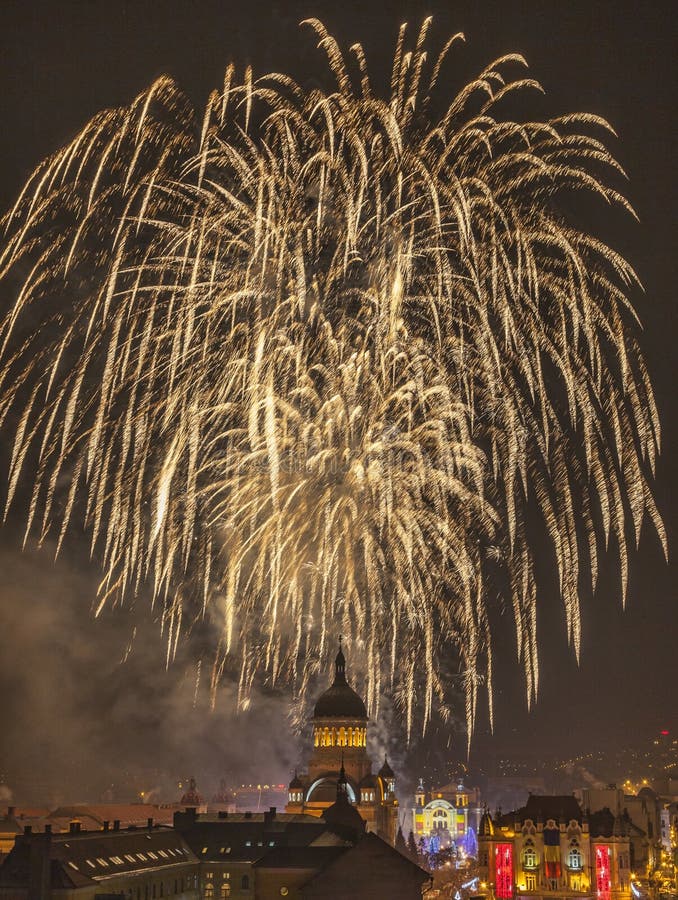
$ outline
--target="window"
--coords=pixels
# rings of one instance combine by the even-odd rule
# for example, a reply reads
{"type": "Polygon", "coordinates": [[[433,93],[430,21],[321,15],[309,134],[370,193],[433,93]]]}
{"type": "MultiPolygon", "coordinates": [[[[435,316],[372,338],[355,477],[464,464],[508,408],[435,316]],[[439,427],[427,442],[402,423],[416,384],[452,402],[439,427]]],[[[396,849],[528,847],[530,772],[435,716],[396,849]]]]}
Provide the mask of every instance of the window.
{"type": "Polygon", "coordinates": [[[526,891],[536,891],[536,875],[533,873],[527,873],[526,876],[526,891]]]}
{"type": "Polygon", "coordinates": [[[245,890],[250,888],[250,884],[249,875],[243,875],[241,881],[241,888],[245,890]]]}
{"type": "Polygon", "coordinates": [[[231,887],[229,883],[224,883],[221,887],[221,896],[222,900],[224,900],[231,897],[231,887]]]}
{"type": "Polygon", "coordinates": [[[573,870],[582,870],[582,855],[580,850],[576,847],[572,847],[568,853],[568,867],[573,870]]]}
{"type": "Polygon", "coordinates": [[[69,861],[68,864],[71,868],[77,871],[78,871],[78,866],[74,863],[71,861],[69,861]]]}
{"type": "Polygon", "coordinates": [[[289,892],[288,888],[286,886],[282,886],[280,889],[280,895],[282,896],[286,896],[290,893],[289,892]]]}
{"type": "Polygon", "coordinates": [[[212,883],[206,883],[204,891],[204,896],[205,900],[210,900],[210,898],[214,898],[214,887],[212,883]]]}
{"type": "Polygon", "coordinates": [[[523,867],[526,869],[535,869],[538,864],[538,859],[534,846],[527,845],[523,852],[523,867]]]}

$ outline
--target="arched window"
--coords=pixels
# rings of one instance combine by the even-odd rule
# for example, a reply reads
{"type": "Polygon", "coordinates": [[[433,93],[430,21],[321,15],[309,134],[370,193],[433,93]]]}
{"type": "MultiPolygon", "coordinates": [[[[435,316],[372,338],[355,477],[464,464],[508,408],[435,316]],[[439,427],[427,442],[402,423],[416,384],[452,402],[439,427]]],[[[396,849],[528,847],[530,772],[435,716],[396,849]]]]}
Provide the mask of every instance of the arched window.
{"type": "Polygon", "coordinates": [[[323,734],[323,746],[329,746],[329,728],[325,726],[323,734]]]}
{"type": "Polygon", "coordinates": [[[568,867],[573,870],[581,870],[583,862],[581,852],[578,847],[571,847],[568,854],[568,867]]]}
{"type": "Polygon", "coordinates": [[[204,896],[205,900],[210,900],[210,898],[214,898],[214,887],[212,883],[208,883],[205,885],[204,896]]]}
{"type": "Polygon", "coordinates": [[[538,858],[534,846],[528,844],[523,851],[522,857],[523,867],[526,869],[535,869],[538,865],[538,858]]]}
{"type": "Polygon", "coordinates": [[[243,875],[241,881],[241,888],[244,889],[249,889],[250,886],[249,877],[248,875],[243,875]]]}
{"type": "Polygon", "coordinates": [[[224,883],[221,887],[221,896],[222,900],[224,900],[231,897],[231,887],[229,883],[224,883]]]}
{"type": "Polygon", "coordinates": [[[341,746],[346,746],[346,730],[344,726],[339,728],[338,744],[341,746]]]}

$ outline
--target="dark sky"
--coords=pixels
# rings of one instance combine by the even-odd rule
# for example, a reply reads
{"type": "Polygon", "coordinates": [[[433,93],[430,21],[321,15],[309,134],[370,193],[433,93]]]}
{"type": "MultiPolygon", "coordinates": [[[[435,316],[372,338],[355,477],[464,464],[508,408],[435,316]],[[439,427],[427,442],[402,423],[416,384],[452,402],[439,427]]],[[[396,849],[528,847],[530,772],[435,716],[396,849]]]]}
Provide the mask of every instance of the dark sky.
{"type": "MultiPolygon", "coordinates": [[[[6,0],[0,6],[0,206],[8,206],[37,161],[69,140],[99,108],[127,103],[161,73],[169,72],[197,104],[202,104],[230,61],[253,64],[256,72],[285,69],[303,80],[323,64],[312,34],[296,26],[308,14],[320,17],[345,46],[360,39],[376,76],[387,71],[399,22],[434,14],[433,40],[441,44],[452,31],[464,30],[468,43],[457,50],[447,71],[453,87],[459,87],[492,58],[511,50],[521,51],[547,92],[548,114],[580,109],[602,114],[620,134],[612,148],[630,176],[628,192],[641,224],[613,216],[611,237],[637,269],[646,291],[634,299],[645,329],[641,341],[656,389],[665,438],[656,487],[674,555],[676,526],[676,303],[678,226],[676,186],[676,3],[551,2],[532,0],[498,3],[349,0],[294,2],[157,0],[42,2],[6,0]]],[[[627,611],[621,612],[612,559],[595,598],[585,608],[582,662],[578,669],[567,647],[557,599],[544,595],[540,612],[542,687],[539,703],[531,714],[525,713],[518,671],[511,662],[512,628],[507,618],[499,672],[497,728],[492,740],[482,725],[473,750],[479,762],[529,746],[545,756],[573,754],[582,745],[608,747],[666,727],[678,732],[676,567],[664,565],[659,547],[648,531],[633,559],[627,611]]],[[[127,705],[111,697],[112,730],[137,729],[142,736],[162,718],[170,721],[173,734],[183,732],[177,675],[145,677],[132,664],[120,673],[117,663],[132,618],[108,628],[89,622],[87,593],[93,573],[65,576],[63,567],[52,573],[44,557],[18,559],[10,527],[0,534],[4,583],[0,583],[0,612],[14,649],[4,648],[0,675],[15,693],[5,712],[5,764],[15,765],[20,736],[30,744],[35,733],[46,753],[52,737],[64,757],[64,738],[47,712],[60,702],[61,681],[68,684],[65,721],[78,732],[77,709],[89,711],[100,688],[80,689],[78,678],[104,679],[127,697],[127,705]],[[59,573],[74,592],[70,598],[53,588],[59,573]],[[65,621],[50,611],[55,603],[66,611],[65,621]],[[145,704],[155,707],[148,723],[141,712],[145,704]],[[101,675],[97,658],[109,659],[101,675]],[[16,605],[27,613],[24,626],[16,605]]],[[[233,723],[223,718],[199,729],[202,745],[211,730],[215,758],[233,723]]],[[[80,753],[107,745],[106,724],[100,724],[90,745],[86,733],[80,753]]],[[[139,744],[120,742],[130,764],[137,763],[139,744]]],[[[148,659],[155,667],[159,649],[148,636],[148,659]]],[[[281,750],[280,767],[290,765],[281,750]]]]}

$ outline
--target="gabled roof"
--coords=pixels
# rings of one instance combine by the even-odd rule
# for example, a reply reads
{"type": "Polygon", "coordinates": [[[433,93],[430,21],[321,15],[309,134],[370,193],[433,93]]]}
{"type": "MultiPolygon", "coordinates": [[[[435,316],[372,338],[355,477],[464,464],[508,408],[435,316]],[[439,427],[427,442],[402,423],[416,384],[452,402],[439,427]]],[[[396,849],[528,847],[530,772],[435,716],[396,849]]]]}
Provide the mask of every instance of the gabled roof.
{"type": "Polygon", "coordinates": [[[385,896],[384,887],[395,883],[414,886],[419,894],[423,885],[431,879],[430,874],[407,858],[375,834],[368,831],[354,847],[348,848],[317,873],[300,890],[302,897],[350,896],[357,898],[373,898],[385,896]],[[341,893],[330,893],[339,888],[341,893]]]}
{"type": "Polygon", "coordinates": [[[178,833],[168,829],[146,830],[134,830],[20,835],[0,868],[0,886],[7,887],[24,886],[28,884],[31,842],[39,843],[49,856],[52,887],[77,887],[95,884],[106,877],[153,869],[171,868],[197,862],[196,857],[178,833]]]}

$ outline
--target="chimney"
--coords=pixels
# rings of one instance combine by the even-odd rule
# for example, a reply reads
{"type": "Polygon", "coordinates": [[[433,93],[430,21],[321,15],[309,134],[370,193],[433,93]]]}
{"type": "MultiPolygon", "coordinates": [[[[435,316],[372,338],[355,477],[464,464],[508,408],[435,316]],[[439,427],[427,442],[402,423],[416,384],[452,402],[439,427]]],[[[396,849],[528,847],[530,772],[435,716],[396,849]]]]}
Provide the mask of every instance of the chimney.
{"type": "Polygon", "coordinates": [[[14,806],[9,806],[7,812],[7,817],[10,818],[14,816],[16,807],[14,806]]]}
{"type": "Polygon", "coordinates": [[[29,836],[32,832],[32,826],[30,825],[25,825],[24,828],[24,834],[29,836]]]}
{"type": "Polygon", "coordinates": [[[52,825],[48,823],[49,824],[45,824],[44,831],[47,834],[51,835],[52,831],[52,825]]]}
{"type": "Polygon", "coordinates": [[[276,815],[276,807],[272,806],[267,812],[264,812],[264,823],[270,823],[275,819],[276,815]]]}
{"type": "Polygon", "coordinates": [[[152,817],[147,818],[147,826],[148,830],[152,830],[154,821],[152,817]]]}
{"type": "Polygon", "coordinates": [[[120,820],[116,819],[115,819],[113,823],[113,830],[115,831],[119,831],[120,829],[120,820]]]}
{"type": "Polygon", "coordinates": [[[251,819],[252,817],[252,815],[251,811],[246,811],[244,815],[245,817],[245,819],[251,819]]]}
{"type": "Polygon", "coordinates": [[[105,832],[109,832],[109,820],[103,820],[102,826],[102,830],[105,832]]]}
{"type": "Polygon", "coordinates": [[[69,823],[69,833],[74,835],[77,831],[77,824],[74,820],[69,823]]]}
{"type": "Polygon", "coordinates": [[[220,810],[218,813],[218,818],[221,819],[227,819],[228,817],[228,812],[226,811],[220,810]]]}

